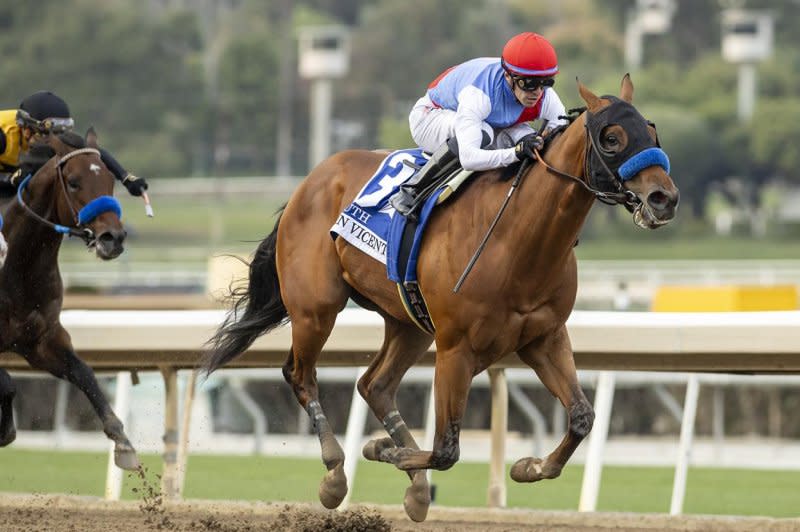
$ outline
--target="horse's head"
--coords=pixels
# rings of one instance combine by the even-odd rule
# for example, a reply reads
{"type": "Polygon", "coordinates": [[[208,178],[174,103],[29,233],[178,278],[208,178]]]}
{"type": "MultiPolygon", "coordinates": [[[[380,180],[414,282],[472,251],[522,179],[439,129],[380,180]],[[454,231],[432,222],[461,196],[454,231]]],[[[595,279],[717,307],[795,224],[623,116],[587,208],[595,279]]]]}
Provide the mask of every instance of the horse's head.
{"type": "Polygon", "coordinates": [[[102,161],[94,132],[90,129],[85,139],[73,134],[50,135],[44,139],[43,144],[31,149],[52,150],[54,157],[33,176],[23,181],[18,197],[24,205],[23,196],[29,196],[33,208],[26,206],[39,221],[52,226],[57,231],[82,238],[89,247],[94,247],[97,256],[106,261],[120,256],[124,249],[123,244],[126,234],[121,221],[121,208],[119,202],[113,197],[114,177],[102,161]],[[39,197],[52,197],[50,212],[35,213],[39,197]]]}
{"type": "Polygon", "coordinates": [[[623,77],[619,98],[608,96],[598,97],[578,81],[579,93],[587,105],[585,124],[588,137],[586,164],[586,178],[593,189],[609,193],[624,193],[628,199],[623,202],[634,215],[634,222],[640,227],[654,229],[673,219],[679,200],[679,192],[669,174],[669,162],[665,153],[661,150],[654,124],[646,120],[632,105],[633,85],[628,74],[623,77]]]}

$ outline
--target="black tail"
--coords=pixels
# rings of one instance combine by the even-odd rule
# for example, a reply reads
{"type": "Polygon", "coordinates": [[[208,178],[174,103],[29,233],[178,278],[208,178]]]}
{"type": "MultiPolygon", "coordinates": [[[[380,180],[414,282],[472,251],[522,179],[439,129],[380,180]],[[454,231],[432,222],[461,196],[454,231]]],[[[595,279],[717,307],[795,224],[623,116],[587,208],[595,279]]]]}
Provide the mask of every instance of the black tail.
{"type": "Polygon", "coordinates": [[[240,287],[233,290],[230,298],[234,300],[233,308],[215,334],[206,344],[209,348],[204,357],[202,368],[209,374],[243,353],[258,337],[288,322],[288,314],[280,293],[280,287],[276,265],[276,243],[278,226],[280,219],[280,214],[273,231],[261,242],[249,267],[249,282],[247,287],[240,287]]]}

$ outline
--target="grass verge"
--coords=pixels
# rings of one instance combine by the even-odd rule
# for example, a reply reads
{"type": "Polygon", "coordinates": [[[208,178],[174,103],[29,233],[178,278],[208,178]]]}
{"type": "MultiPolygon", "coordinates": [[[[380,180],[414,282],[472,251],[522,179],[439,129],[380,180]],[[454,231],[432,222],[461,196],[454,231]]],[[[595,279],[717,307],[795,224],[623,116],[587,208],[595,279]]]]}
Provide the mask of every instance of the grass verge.
{"type": "MultiPolygon", "coordinates": [[[[189,460],[184,497],[190,499],[212,499],[316,502],[318,485],[325,469],[319,460],[252,456],[191,455],[189,460]]],[[[800,471],[730,470],[707,468],[692,468],[689,473],[684,512],[692,514],[746,515],[780,517],[798,517],[797,487],[800,482],[800,471]]],[[[96,496],[103,496],[107,455],[101,453],[28,451],[12,449],[0,450],[0,492],[55,493],[96,496]]],[[[598,507],[599,511],[666,513],[669,509],[674,472],[668,468],[634,467],[606,467],[603,471],[598,507]]],[[[559,479],[532,484],[507,483],[508,507],[548,510],[577,510],[582,479],[582,466],[567,466],[559,479]]],[[[436,503],[443,506],[476,507],[486,506],[487,464],[459,463],[447,472],[433,472],[432,480],[436,488],[436,503]]],[[[360,461],[352,501],[382,504],[400,504],[409,481],[405,475],[387,465],[360,461]]],[[[123,499],[136,499],[142,491],[142,480],[129,473],[124,480],[123,499]]],[[[158,455],[142,455],[142,460],[148,471],[148,478],[157,485],[161,462],[158,455]]]]}

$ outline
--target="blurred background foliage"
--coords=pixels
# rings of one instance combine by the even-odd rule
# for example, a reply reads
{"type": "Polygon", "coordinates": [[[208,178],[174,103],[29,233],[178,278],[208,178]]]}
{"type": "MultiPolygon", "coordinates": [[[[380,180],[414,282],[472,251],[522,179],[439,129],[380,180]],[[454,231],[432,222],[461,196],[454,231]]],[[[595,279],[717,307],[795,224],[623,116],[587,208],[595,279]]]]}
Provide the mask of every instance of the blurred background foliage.
{"type": "MultiPolygon", "coordinates": [[[[581,105],[574,82],[576,77],[598,93],[616,93],[625,68],[624,37],[626,14],[636,0],[565,0],[558,2],[532,2],[521,0],[208,0],[145,0],[133,3],[122,0],[38,0],[34,2],[6,2],[0,5],[0,49],[3,59],[0,106],[13,109],[25,95],[40,89],[53,90],[68,101],[80,129],[95,125],[103,142],[130,170],[150,178],[191,176],[304,175],[308,170],[309,81],[297,75],[297,28],[309,24],[334,23],[348,25],[353,32],[350,75],[334,83],[334,149],[409,147],[407,112],[429,82],[445,68],[475,56],[498,55],[507,38],[518,32],[532,29],[552,39],[558,51],[561,71],[556,88],[568,108],[581,105]],[[287,163],[279,164],[278,143],[289,136],[287,163]],[[337,135],[346,125],[350,134],[337,135]]],[[[658,124],[661,141],[671,157],[674,177],[682,189],[683,215],[708,219],[714,193],[742,205],[742,212],[763,212],[766,186],[783,187],[800,182],[800,75],[800,49],[797,45],[800,5],[796,0],[754,0],[735,2],[751,9],[769,9],[776,14],[774,52],[769,60],[758,64],[758,95],[754,119],[748,124],[737,119],[737,66],[724,61],[720,52],[720,12],[729,2],[717,0],[679,0],[669,33],[645,36],[643,66],[632,73],[639,110],[658,124]]]]}

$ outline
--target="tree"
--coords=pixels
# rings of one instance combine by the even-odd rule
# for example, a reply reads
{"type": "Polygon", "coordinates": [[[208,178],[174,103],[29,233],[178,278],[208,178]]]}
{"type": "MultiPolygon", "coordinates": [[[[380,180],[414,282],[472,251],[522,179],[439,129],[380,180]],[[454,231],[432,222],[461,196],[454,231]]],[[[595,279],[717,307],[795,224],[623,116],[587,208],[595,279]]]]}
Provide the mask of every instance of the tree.
{"type": "Polygon", "coordinates": [[[15,107],[24,96],[37,90],[50,89],[68,101],[79,128],[95,125],[105,146],[111,149],[123,164],[136,173],[161,176],[186,170],[190,156],[180,134],[193,129],[196,88],[199,82],[198,71],[192,67],[191,58],[199,43],[192,19],[179,11],[159,19],[151,19],[134,7],[121,2],[100,3],[88,0],[65,3],[53,0],[13,3],[13,9],[2,13],[2,19],[12,23],[0,37],[0,49],[4,54],[3,71],[4,81],[0,94],[8,107],[15,107]]]}

